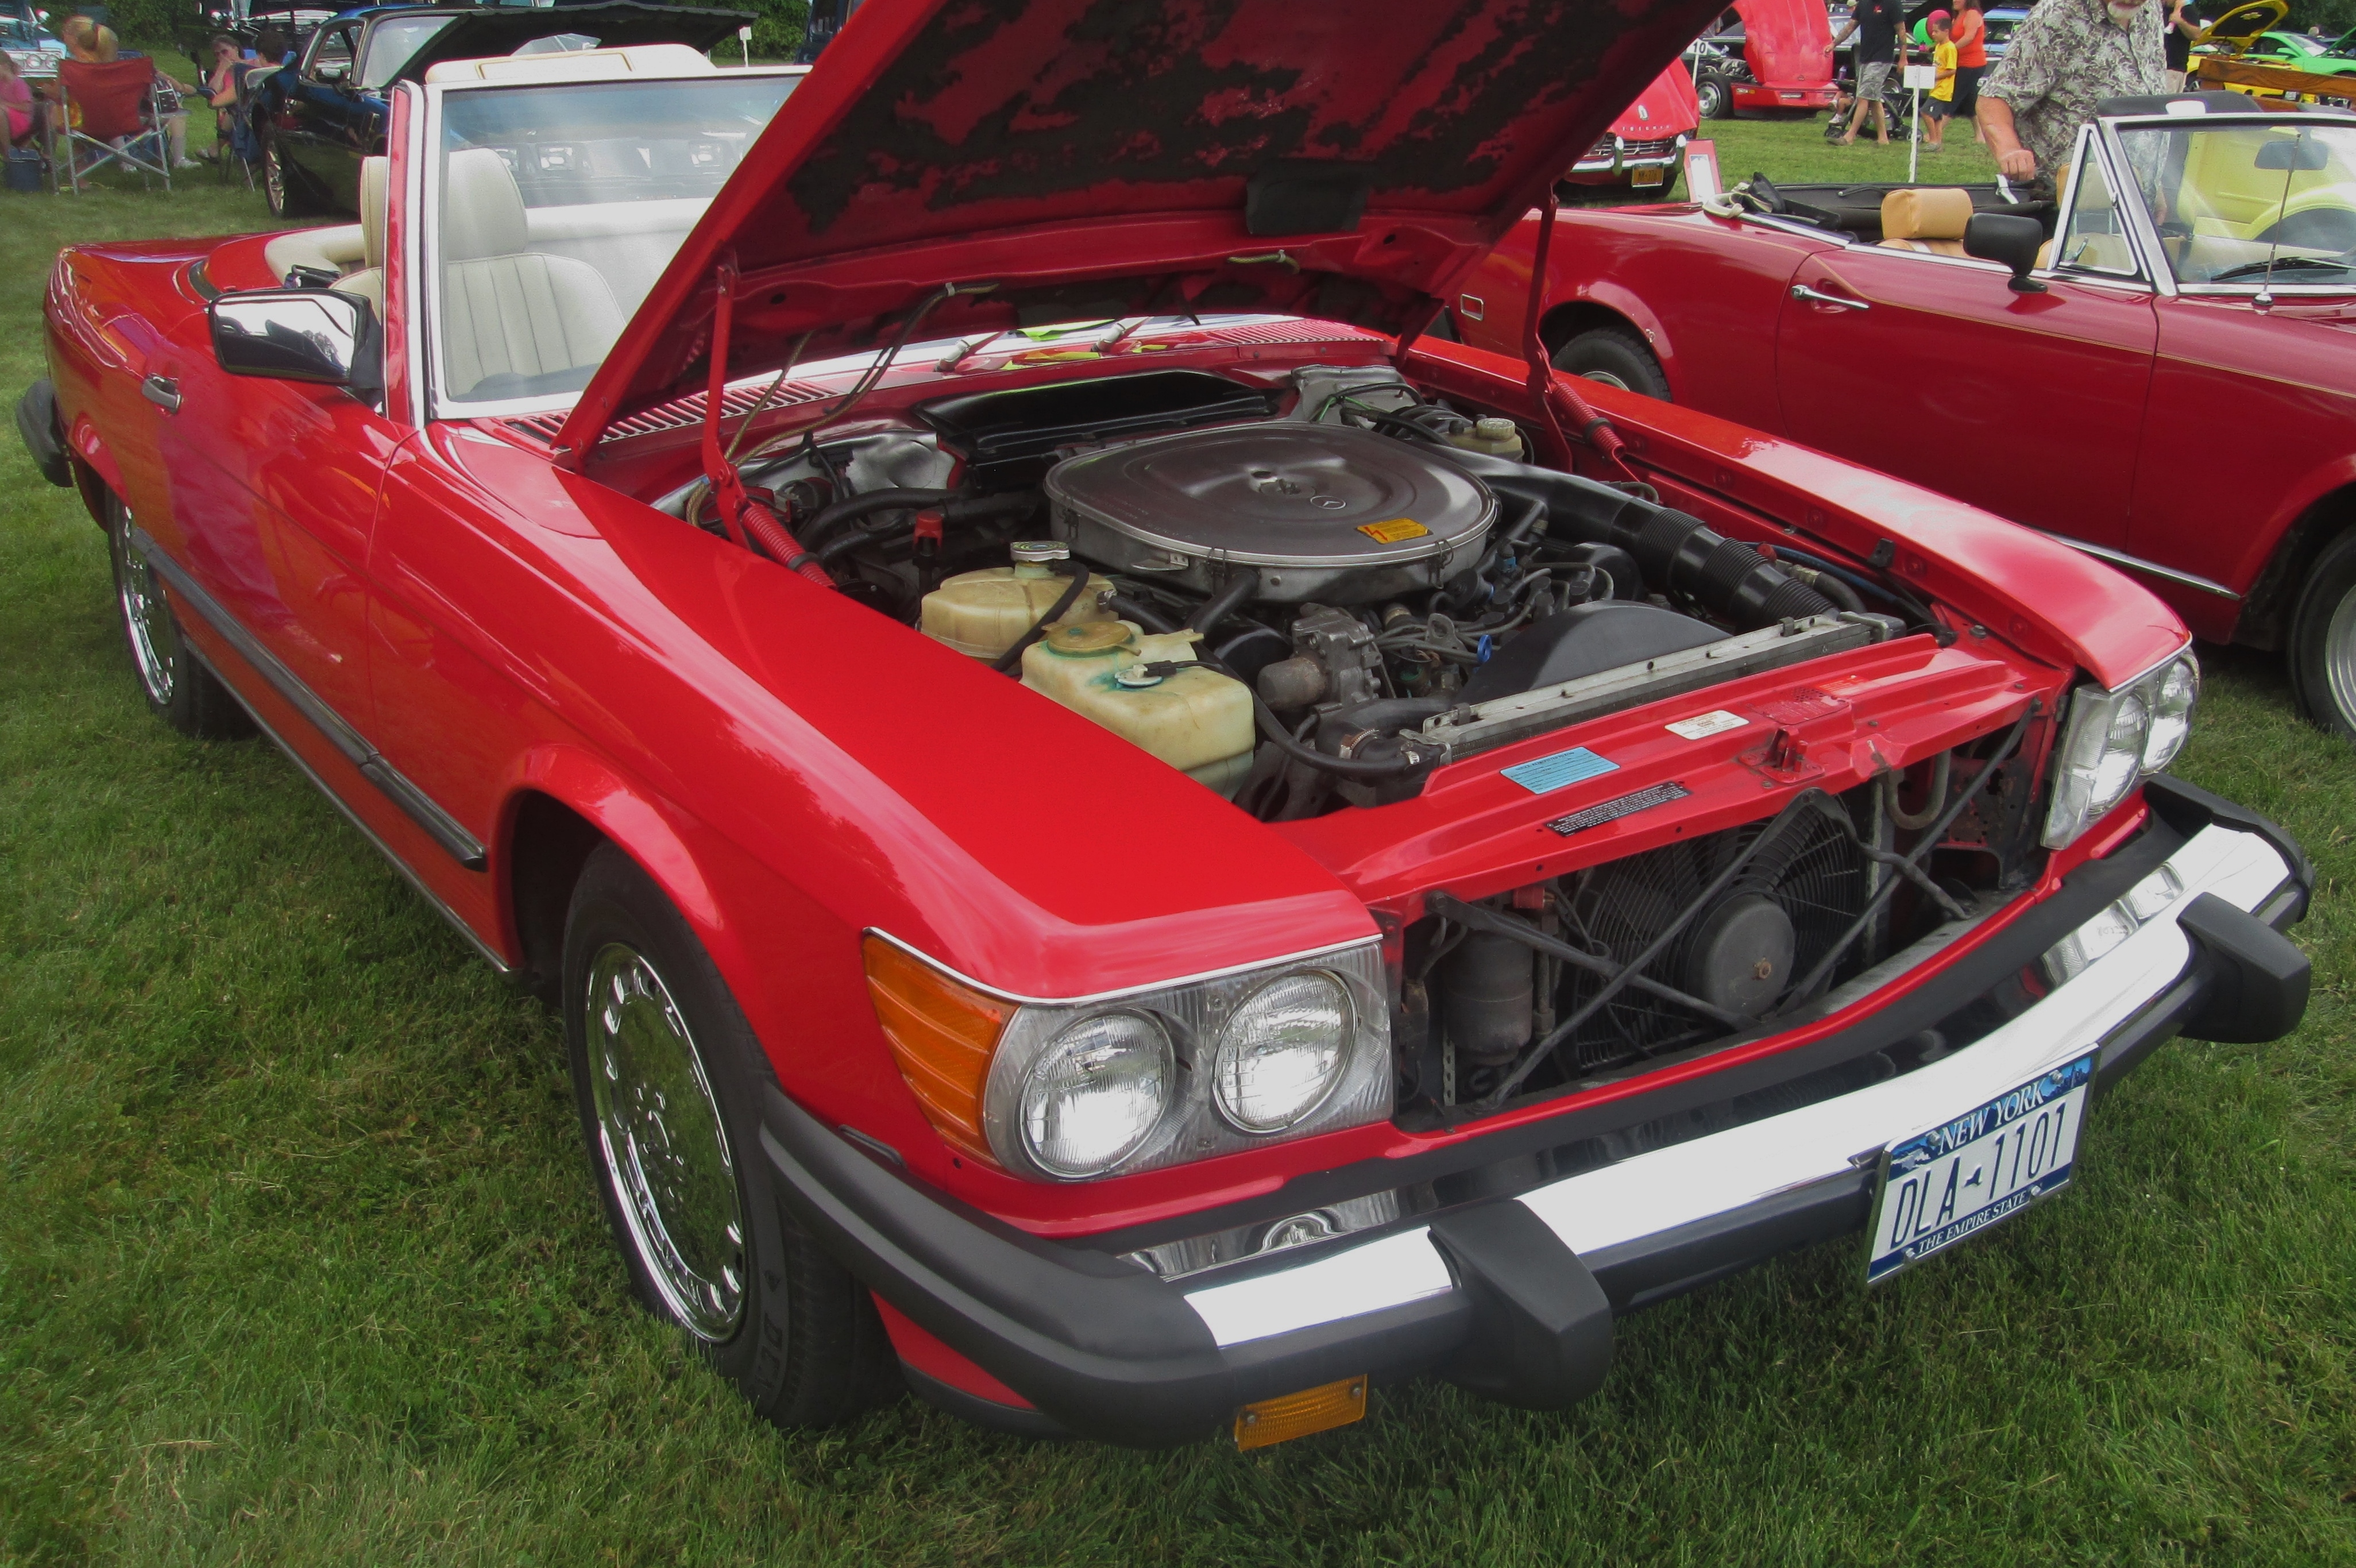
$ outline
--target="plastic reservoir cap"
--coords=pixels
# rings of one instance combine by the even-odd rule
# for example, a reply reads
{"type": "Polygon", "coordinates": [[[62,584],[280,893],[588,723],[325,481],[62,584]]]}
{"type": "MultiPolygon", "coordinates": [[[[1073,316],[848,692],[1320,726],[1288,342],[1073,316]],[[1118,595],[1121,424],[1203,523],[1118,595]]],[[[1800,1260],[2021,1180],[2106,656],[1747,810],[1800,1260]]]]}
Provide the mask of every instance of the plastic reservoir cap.
{"type": "Polygon", "coordinates": [[[1125,622],[1111,620],[1061,625],[1050,631],[1043,640],[1048,650],[1058,655],[1083,657],[1107,654],[1124,648],[1130,643],[1131,629],[1125,622]]]}
{"type": "Polygon", "coordinates": [[[1500,417],[1485,417],[1476,421],[1473,428],[1476,435],[1484,440],[1500,441],[1515,437],[1518,433],[1516,427],[1510,419],[1500,417]]]}
{"type": "Polygon", "coordinates": [[[1021,564],[1036,564],[1070,559],[1070,547],[1064,541],[1014,541],[1010,545],[1012,561],[1021,564]]]}

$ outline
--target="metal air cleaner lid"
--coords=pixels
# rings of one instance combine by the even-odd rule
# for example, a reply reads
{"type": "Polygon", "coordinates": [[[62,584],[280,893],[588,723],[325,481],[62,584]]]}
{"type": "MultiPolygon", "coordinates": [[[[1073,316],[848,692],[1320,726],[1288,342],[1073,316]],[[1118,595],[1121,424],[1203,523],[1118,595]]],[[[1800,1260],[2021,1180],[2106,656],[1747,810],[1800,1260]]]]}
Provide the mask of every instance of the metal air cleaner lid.
{"type": "Polygon", "coordinates": [[[1183,433],[1070,458],[1051,470],[1044,485],[1053,503],[1130,537],[1179,553],[1258,565],[1330,566],[1392,564],[1442,553],[1488,528],[1497,510],[1494,497],[1476,478],[1409,443],[1354,427],[1286,421],[1183,433]]]}

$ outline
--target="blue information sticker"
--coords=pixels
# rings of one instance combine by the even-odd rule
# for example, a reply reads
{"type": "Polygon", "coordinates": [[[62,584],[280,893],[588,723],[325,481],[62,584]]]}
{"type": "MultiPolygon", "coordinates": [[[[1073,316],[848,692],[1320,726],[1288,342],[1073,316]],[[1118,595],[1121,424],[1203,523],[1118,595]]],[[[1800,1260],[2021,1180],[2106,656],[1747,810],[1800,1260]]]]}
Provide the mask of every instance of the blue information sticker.
{"type": "Polygon", "coordinates": [[[1617,770],[1618,765],[1584,747],[1579,747],[1504,768],[1502,776],[1534,793],[1546,793],[1617,770]]]}

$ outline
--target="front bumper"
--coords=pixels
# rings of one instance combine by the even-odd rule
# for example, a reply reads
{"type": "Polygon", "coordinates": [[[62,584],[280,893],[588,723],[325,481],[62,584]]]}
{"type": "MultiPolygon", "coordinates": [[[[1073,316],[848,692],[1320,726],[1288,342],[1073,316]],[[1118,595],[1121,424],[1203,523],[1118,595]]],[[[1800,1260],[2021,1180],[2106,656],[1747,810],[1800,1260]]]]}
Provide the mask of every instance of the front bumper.
{"type": "Polygon", "coordinates": [[[1607,134],[1573,165],[1567,177],[1615,179],[1639,168],[1675,168],[1687,139],[1684,134],[1651,139],[1631,139],[1615,134],[1607,134]]]}
{"type": "MultiPolygon", "coordinates": [[[[1730,1274],[1790,1249],[1863,1230],[1880,1150],[2091,1049],[2100,1048],[2097,1089],[2107,1089],[2179,1028],[2222,1039],[2270,1038],[2295,1026],[2306,1002],[2307,964],[2277,931],[2304,915],[2313,875],[2297,847],[2272,824],[2174,780],[2148,783],[2154,825],[2108,859],[2082,867],[2041,904],[1987,938],[1971,956],[1858,1026],[1787,1054],[1790,1072],[1823,1069],[1828,1051],[1860,1057],[1961,1007],[2024,967],[2165,862],[2183,885],[2179,898],[2072,979],[1965,1047],[1910,1072],[1719,1132],[1359,1235],[1168,1282],[1105,1251],[1041,1240],[919,1186],[773,1092],[762,1140],[787,1205],[832,1253],[888,1303],[1076,1434],[1141,1446],[1193,1441],[1226,1422],[1239,1404],[1349,1377],[1438,1371],[1507,1402],[1547,1408],[1572,1403],[1599,1385],[1610,1360],[1612,1317],[1730,1274]]],[[[1484,1157],[1482,1140],[1449,1151],[1458,1168],[1523,1169],[1502,1135],[1484,1157]]],[[[1359,1176],[1387,1187],[1422,1178],[1402,1167],[1359,1176]]],[[[1622,1122],[1673,1110],[1649,1099],[1622,1122]]]]}

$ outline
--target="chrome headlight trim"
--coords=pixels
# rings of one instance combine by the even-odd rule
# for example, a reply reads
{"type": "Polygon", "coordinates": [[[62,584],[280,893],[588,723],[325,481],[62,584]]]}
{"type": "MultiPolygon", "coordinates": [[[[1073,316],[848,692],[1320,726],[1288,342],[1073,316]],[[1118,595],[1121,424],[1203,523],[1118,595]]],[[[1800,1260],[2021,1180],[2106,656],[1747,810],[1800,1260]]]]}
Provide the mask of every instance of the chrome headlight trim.
{"type": "Polygon", "coordinates": [[[2165,768],[2179,753],[2189,736],[2201,689],[2199,666],[2189,643],[2116,689],[2081,685],[2071,693],[2069,711],[2054,756],[2048,810],[2041,842],[2049,850],[2065,847],[2126,798],[2144,779],[2165,768]]]}
{"type": "Polygon", "coordinates": [[[1108,997],[1072,1003],[1023,1001],[1005,1027],[992,1058],[982,1097],[982,1121],[991,1152],[1009,1172],[1034,1180],[1063,1182],[1099,1179],[1184,1163],[1384,1120],[1391,1113],[1393,1096],[1388,1008],[1378,939],[1358,944],[1108,997]],[[1059,1037],[1086,1018],[1110,1013],[1139,1014],[1155,1022],[1171,1042],[1175,1069],[1167,1104],[1157,1125],[1127,1154],[1096,1171],[1081,1174],[1050,1169],[1033,1155],[1023,1129],[1024,1091],[1040,1062],[1059,1037]],[[1351,1016],[1343,1062],[1332,1086],[1290,1125],[1255,1133],[1232,1124],[1215,1105],[1213,1063],[1227,1022],[1244,1003],[1272,982],[1294,973],[1322,974],[1342,984],[1351,1016]]]}

